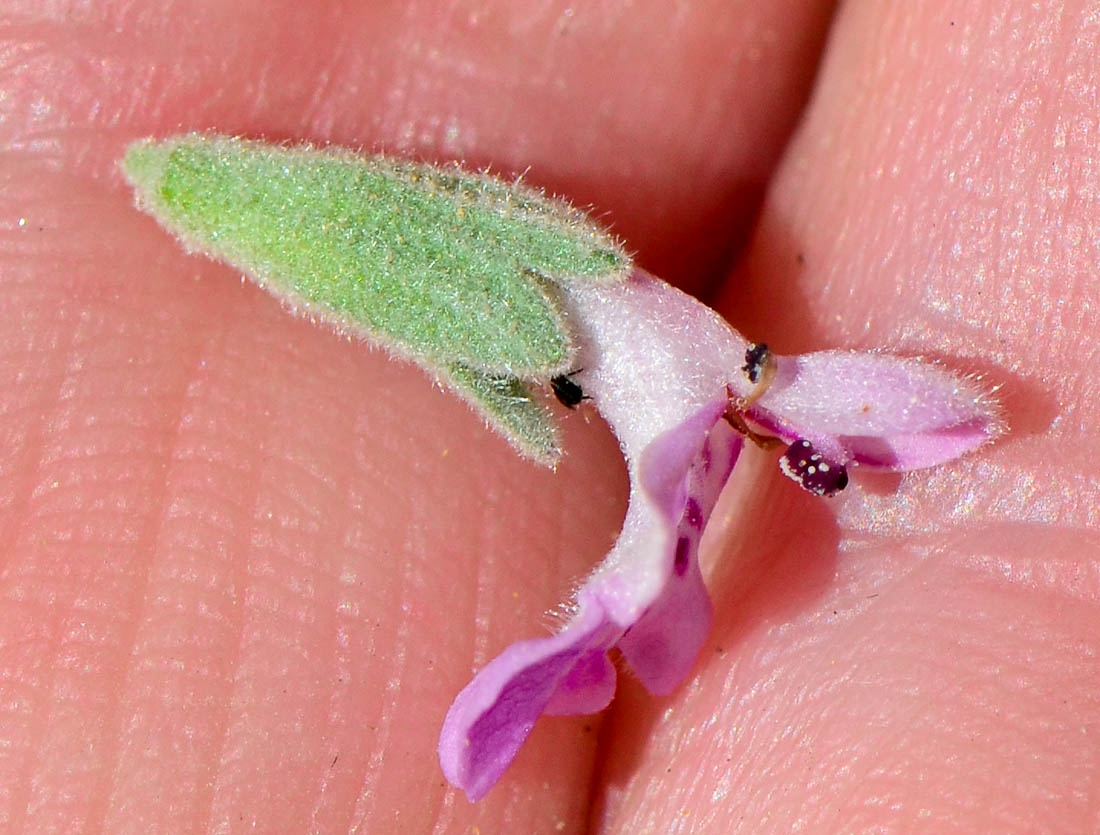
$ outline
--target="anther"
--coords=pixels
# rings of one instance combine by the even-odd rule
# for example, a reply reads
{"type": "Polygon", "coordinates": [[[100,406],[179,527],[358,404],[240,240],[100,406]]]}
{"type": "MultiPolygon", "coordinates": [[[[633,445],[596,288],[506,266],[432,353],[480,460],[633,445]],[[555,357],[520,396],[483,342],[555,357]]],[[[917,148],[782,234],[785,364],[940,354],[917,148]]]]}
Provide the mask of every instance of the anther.
{"type": "Polygon", "coordinates": [[[742,410],[750,408],[768,389],[776,376],[777,364],[775,357],[765,343],[753,343],[746,350],[742,370],[746,375],[749,381],[754,384],[754,389],[745,397],[738,400],[738,408],[742,410]]]}

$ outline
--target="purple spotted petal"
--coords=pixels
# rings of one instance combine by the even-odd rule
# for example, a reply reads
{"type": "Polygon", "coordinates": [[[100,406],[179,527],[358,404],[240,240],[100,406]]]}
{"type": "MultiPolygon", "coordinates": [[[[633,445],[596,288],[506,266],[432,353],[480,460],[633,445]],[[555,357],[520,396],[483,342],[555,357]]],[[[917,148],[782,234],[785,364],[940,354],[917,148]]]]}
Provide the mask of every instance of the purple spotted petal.
{"type": "MultiPolygon", "coordinates": [[[[616,674],[607,652],[616,646],[643,684],[654,693],[669,693],[688,674],[709,627],[712,612],[698,565],[698,546],[706,522],[739,454],[743,439],[722,418],[728,405],[727,387],[742,398],[754,388],[741,369],[748,344],[707,307],[644,273],[638,272],[617,284],[569,286],[567,315],[581,349],[575,381],[594,403],[617,436],[626,457],[631,484],[629,506],[618,541],[576,595],[575,615],[557,635],[514,643],[479,672],[448,710],[438,753],[446,777],[474,800],[484,795],[507,768],[542,713],[586,713],[603,709],[614,694],[616,674]]],[[[986,442],[999,430],[995,414],[978,389],[937,367],[882,355],[826,352],[795,358],[779,358],[775,382],[746,415],[756,424],[797,445],[784,454],[786,467],[805,486],[825,495],[839,487],[815,470],[817,450],[837,464],[862,463],[901,469],[930,466],[986,442]]]]}
{"type": "Polygon", "coordinates": [[[489,790],[512,760],[541,714],[591,713],[604,709],[614,693],[616,675],[606,651],[617,644],[644,684],[655,692],[669,692],[687,674],[710,627],[711,609],[698,564],[698,543],[705,523],[738,455],[742,440],[720,419],[725,403],[718,400],[681,425],[662,435],[641,460],[624,527],[632,534],[622,536],[603,565],[577,593],[577,613],[558,635],[515,643],[487,665],[459,695],[446,715],[438,751],[445,776],[475,801],[489,790]],[[639,594],[638,569],[647,575],[641,584],[655,591],[646,597],[639,594]],[[656,574],[663,575],[659,583],[648,582],[656,574]]]}
{"type": "MultiPolygon", "coordinates": [[[[662,516],[668,520],[675,520],[672,573],[662,591],[618,642],[619,648],[635,673],[647,689],[656,694],[670,693],[688,674],[711,624],[711,606],[698,565],[698,549],[703,530],[721,490],[731,473],[741,448],[742,439],[724,423],[715,423],[714,409],[704,409],[678,433],[683,440],[689,437],[688,431],[707,433],[703,446],[692,448],[690,456],[677,457],[681,450],[667,448],[681,440],[662,437],[645,450],[638,471],[642,488],[654,505],[664,504],[662,516]],[[669,474],[687,470],[687,477],[670,484],[669,474]]],[[[664,544],[665,548],[673,541],[670,537],[664,544]]]]}

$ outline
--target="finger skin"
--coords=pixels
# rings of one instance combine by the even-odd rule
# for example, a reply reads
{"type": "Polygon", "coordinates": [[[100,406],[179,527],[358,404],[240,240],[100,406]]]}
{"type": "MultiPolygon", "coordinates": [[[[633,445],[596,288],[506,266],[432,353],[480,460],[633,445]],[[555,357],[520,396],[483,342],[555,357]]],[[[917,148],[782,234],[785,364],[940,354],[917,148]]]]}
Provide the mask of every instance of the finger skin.
{"type": "Polygon", "coordinates": [[[70,8],[10,3],[0,31],[10,59],[0,76],[5,215],[2,242],[0,457],[0,828],[7,832],[400,831],[582,831],[586,817],[598,727],[590,718],[543,722],[504,783],[476,808],[442,782],[434,741],[447,705],[472,671],[510,641],[551,627],[546,615],[607,549],[622,517],[626,486],[617,446],[599,422],[580,413],[566,420],[567,461],[555,474],[518,460],[465,409],[414,369],[294,317],[227,267],[190,256],[133,207],[115,164],[128,141],[194,129],[350,145],[495,167],[596,206],[650,266],[700,287],[750,216],[736,198],[764,183],[805,96],[831,3],[808,4],[795,16],[782,4],[694,4],[685,12],[660,3],[524,9],[514,2],[465,6],[276,2],[141,4],[99,2],[70,8]]]}
{"type": "Polygon", "coordinates": [[[1096,789],[1100,762],[1100,578],[1096,526],[1097,386],[1100,170],[1095,167],[1098,23],[1089,4],[899,4],[886,1],[847,4],[833,31],[815,96],[769,192],[747,260],[725,298],[725,313],[748,334],[786,351],[845,346],[925,354],[999,384],[1012,435],[954,465],[896,480],[855,478],[856,487],[826,508],[783,483],[743,490],[730,523],[743,537],[721,555],[710,577],[718,615],[708,655],[692,680],[667,702],[652,702],[630,692],[601,731],[617,743],[601,764],[600,781],[607,788],[593,819],[601,832],[649,831],[679,812],[685,830],[700,832],[1087,832],[1100,828],[1096,789]]]}

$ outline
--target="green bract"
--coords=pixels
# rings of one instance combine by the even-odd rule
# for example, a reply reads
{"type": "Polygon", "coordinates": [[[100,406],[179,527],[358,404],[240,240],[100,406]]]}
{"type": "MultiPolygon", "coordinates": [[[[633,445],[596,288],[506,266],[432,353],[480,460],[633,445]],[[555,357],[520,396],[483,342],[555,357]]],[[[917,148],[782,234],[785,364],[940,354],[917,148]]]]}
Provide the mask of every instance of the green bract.
{"type": "Polygon", "coordinates": [[[556,438],[546,413],[519,378],[545,379],[570,370],[574,349],[557,304],[556,282],[620,279],[631,264],[619,245],[579,211],[536,190],[451,166],[442,168],[379,157],[363,158],[344,151],[292,148],[226,137],[193,134],[136,143],[128,149],[122,167],[137,193],[138,205],[181,239],[186,247],[232,263],[273,293],[345,329],[368,336],[445,377],[526,453],[548,461],[556,454],[556,438]]]}
{"type": "Polygon", "coordinates": [[[559,455],[557,436],[548,411],[533,395],[527,384],[517,378],[489,374],[456,364],[447,369],[447,380],[454,389],[481,411],[491,425],[519,446],[522,452],[543,463],[552,464],[559,455]]]}

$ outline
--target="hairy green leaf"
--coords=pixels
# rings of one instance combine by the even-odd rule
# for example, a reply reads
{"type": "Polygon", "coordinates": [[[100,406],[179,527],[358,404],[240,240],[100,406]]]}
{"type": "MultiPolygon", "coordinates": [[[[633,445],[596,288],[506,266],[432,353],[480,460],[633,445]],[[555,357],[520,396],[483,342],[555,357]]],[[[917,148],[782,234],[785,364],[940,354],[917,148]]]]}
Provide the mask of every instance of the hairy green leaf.
{"type": "Polygon", "coordinates": [[[143,208],[193,249],[230,262],[273,291],[348,329],[367,334],[403,354],[441,366],[456,362],[491,373],[540,378],[566,370],[573,354],[570,336],[562,323],[551,281],[610,280],[623,276],[629,261],[615,242],[578,211],[531,189],[453,167],[441,168],[378,157],[358,157],[347,152],[292,148],[230,138],[192,134],[162,141],[145,141],[131,146],[122,164],[143,208]]]}
{"type": "Polygon", "coordinates": [[[581,212],[532,188],[450,166],[438,167],[380,157],[359,157],[347,151],[282,146],[215,135],[190,134],[163,140],[145,140],[129,147],[122,168],[136,191],[137,203],[191,249],[231,263],[274,294],[345,330],[373,339],[445,378],[521,451],[542,462],[553,462],[559,451],[549,414],[521,379],[546,379],[570,369],[575,348],[558,305],[558,282],[621,280],[630,269],[630,260],[617,243],[581,212]]]}

